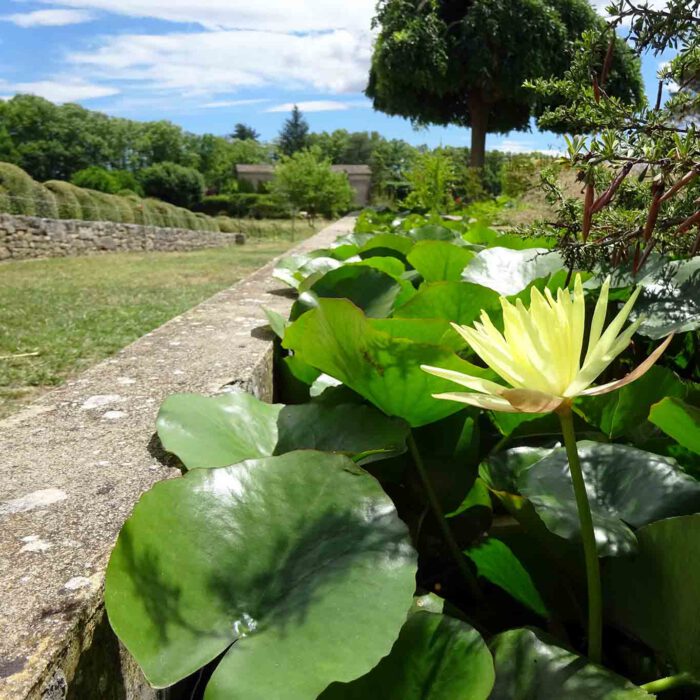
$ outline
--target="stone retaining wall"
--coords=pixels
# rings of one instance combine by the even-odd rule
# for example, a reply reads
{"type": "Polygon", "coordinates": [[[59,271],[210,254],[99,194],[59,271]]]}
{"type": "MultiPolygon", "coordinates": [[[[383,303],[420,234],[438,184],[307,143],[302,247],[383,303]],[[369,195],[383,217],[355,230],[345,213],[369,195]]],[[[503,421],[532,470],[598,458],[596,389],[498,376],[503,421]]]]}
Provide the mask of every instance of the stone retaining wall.
{"type": "Polygon", "coordinates": [[[58,220],[0,214],[0,260],[75,256],[109,252],[162,251],[182,251],[225,246],[245,243],[245,235],[236,233],[225,233],[167,228],[110,222],[96,222],[76,220],[58,220]]]}
{"type": "MultiPolygon", "coordinates": [[[[294,297],[271,277],[273,261],[243,281],[171,321],[0,423],[0,699],[10,700],[180,700],[180,695],[152,691],[113,634],[104,615],[103,586],[106,564],[120,528],[142,493],[159,480],[178,476],[154,439],[155,419],[162,400],[177,392],[215,393],[240,387],[269,402],[273,397],[272,371],[273,341],[262,306],[287,314],[294,297]]],[[[355,220],[346,218],[300,244],[293,253],[327,247],[337,236],[351,232],[355,220]]]]}

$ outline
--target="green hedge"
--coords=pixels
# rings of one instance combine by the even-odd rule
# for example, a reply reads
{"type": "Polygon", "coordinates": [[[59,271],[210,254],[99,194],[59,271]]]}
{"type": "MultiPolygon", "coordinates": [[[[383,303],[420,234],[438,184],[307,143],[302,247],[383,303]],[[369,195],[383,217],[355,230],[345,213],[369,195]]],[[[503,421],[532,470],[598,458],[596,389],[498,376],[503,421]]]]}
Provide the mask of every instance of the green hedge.
{"type": "Polygon", "coordinates": [[[58,210],[58,218],[65,219],[74,219],[78,220],[83,218],[81,203],[79,198],[76,193],[77,188],[69,183],[61,181],[52,180],[44,183],[44,186],[53,193],[56,199],[58,210]]]}
{"type": "Polygon", "coordinates": [[[214,195],[205,197],[196,209],[201,212],[214,217],[227,216],[235,218],[289,218],[289,211],[277,203],[275,199],[268,194],[238,192],[227,195],[214,195]]]}
{"type": "Polygon", "coordinates": [[[8,163],[0,163],[0,184],[4,189],[9,199],[9,205],[7,213],[20,215],[35,216],[37,208],[34,197],[35,193],[35,181],[26,173],[18,167],[8,163]]]}
{"type": "Polygon", "coordinates": [[[67,182],[53,180],[42,184],[35,181],[26,173],[15,165],[0,162],[0,213],[59,219],[78,219],[90,221],[108,221],[122,223],[217,232],[221,229],[218,221],[202,212],[196,213],[153,198],[143,199],[133,192],[125,191],[119,195],[79,187],[67,182]]]}

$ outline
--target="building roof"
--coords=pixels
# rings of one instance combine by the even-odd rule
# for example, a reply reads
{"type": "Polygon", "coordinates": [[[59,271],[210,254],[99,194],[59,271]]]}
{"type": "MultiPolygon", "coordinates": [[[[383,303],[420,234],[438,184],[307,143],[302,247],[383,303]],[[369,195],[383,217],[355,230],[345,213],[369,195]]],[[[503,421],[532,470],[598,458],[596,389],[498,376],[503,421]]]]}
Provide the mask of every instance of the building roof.
{"type": "Polygon", "coordinates": [[[361,175],[371,175],[371,170],[370,166],[362,164],[360,165],[355,165],[339,164],[337,165],[333,165],[332,169],[336,171],[341,171],[347,173],[348,175],[352,174],[361,175]]]}
{"type": "Polygon", "coordinates": [[[236,169],[237,173],[242,174],[265,174],[274,172],[274,166],[267,164],[236,164],[236,169]]]}
{"type": "MultiPolygon", "coordinates": [[[[267,164],[236,164],[236,171],[238,175],[253,175],[272,174],[275,166],[267,164]]],[[[331,166],[333,170],[347,173],[349,175],[371,175],[371,168],[367,165],[355,165],[340,164],[331,166]]]]}

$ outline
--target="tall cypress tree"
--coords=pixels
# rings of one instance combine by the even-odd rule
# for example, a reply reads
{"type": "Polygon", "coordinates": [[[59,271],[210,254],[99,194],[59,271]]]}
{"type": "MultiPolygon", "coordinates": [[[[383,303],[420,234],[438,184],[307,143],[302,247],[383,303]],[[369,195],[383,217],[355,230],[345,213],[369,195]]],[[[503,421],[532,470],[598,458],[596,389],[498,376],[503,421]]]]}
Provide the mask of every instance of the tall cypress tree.
{"type": "Polygon", "coordinates": [[[283,155],[290,156],[299,151],[304,149],[308,144],[308,137],[309,127],[308,123],[302,114],[297,105],[294,105],[291,115],[286,121],[280,133],[279,140],[279,150],[283,155]]]}

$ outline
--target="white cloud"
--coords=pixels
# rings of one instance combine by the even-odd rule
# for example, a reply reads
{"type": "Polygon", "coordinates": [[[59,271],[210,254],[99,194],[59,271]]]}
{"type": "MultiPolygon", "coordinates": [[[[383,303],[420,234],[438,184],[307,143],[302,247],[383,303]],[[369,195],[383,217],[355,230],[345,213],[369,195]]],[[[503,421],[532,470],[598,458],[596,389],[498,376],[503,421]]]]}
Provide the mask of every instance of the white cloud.
{"type": "Polygon", "coordinates": [[[327,100],[317,100],[315,101],[305,101],[294,103],[287,103],[268,108],[265,112],[290,112],[295,105],[303,112],[344,111],[355,108],[363,108],[369,106],[361,102],[347,102],[327,100]]]}
{"type": "Polygon", "coordinates": [[[0,16],[0,20],[11,22],[20,27],[24,28],[28,28],[40,26],[66,26],[88,22],[94,20],[94,15],[90,12],[79,10],[57,9],[55,10],[44,10],[0,16]]]}
{"type": "Polygon", "coordinates": [[[27,82],[11,83],[0,81],[0,89],[15,94],[31,94],[39,96],[56,103],[62,103],[93,99],[101,97],[113,96],[119,93],[118,89],[73,78],[59,78],[27,82]]]}
{"type": "Polygon", "coordinates": [[[208,109],[223,108],[259,104],[269,102],[269,99],[240,99],[238,100],[220,100],[204,103],[199,107],[208,109]]]}
{"type": "Polygon", "coordinates": [[[348,93],[361,91],[365,87],[371,54],[371,39],[369,34],[354,34],[345,30],[299,35],[252,31],[221,31],[175,33],[164,35],[118,35],[105,38],[102,47],[90,52],[76,52],[68,56],[68,61],[93,79],[125,80],[152,89],[177,91],[181,93],[207,95],[226,94],[241,88],[271,86],[290,90],[312,88],[321,92],[348,93]]]}
{"type": "Polygon", "coordinates": [[[336,29],[347,29],[369,31],[371,19],[375,9],[375,0],[252,0],[40,0],[46,4],[91,10],[100,10],[133,17],[150,18],[183,23],[193,23],[212,28],[240,29],[289,33],[298,32],[326,31],[336,29]]]}

